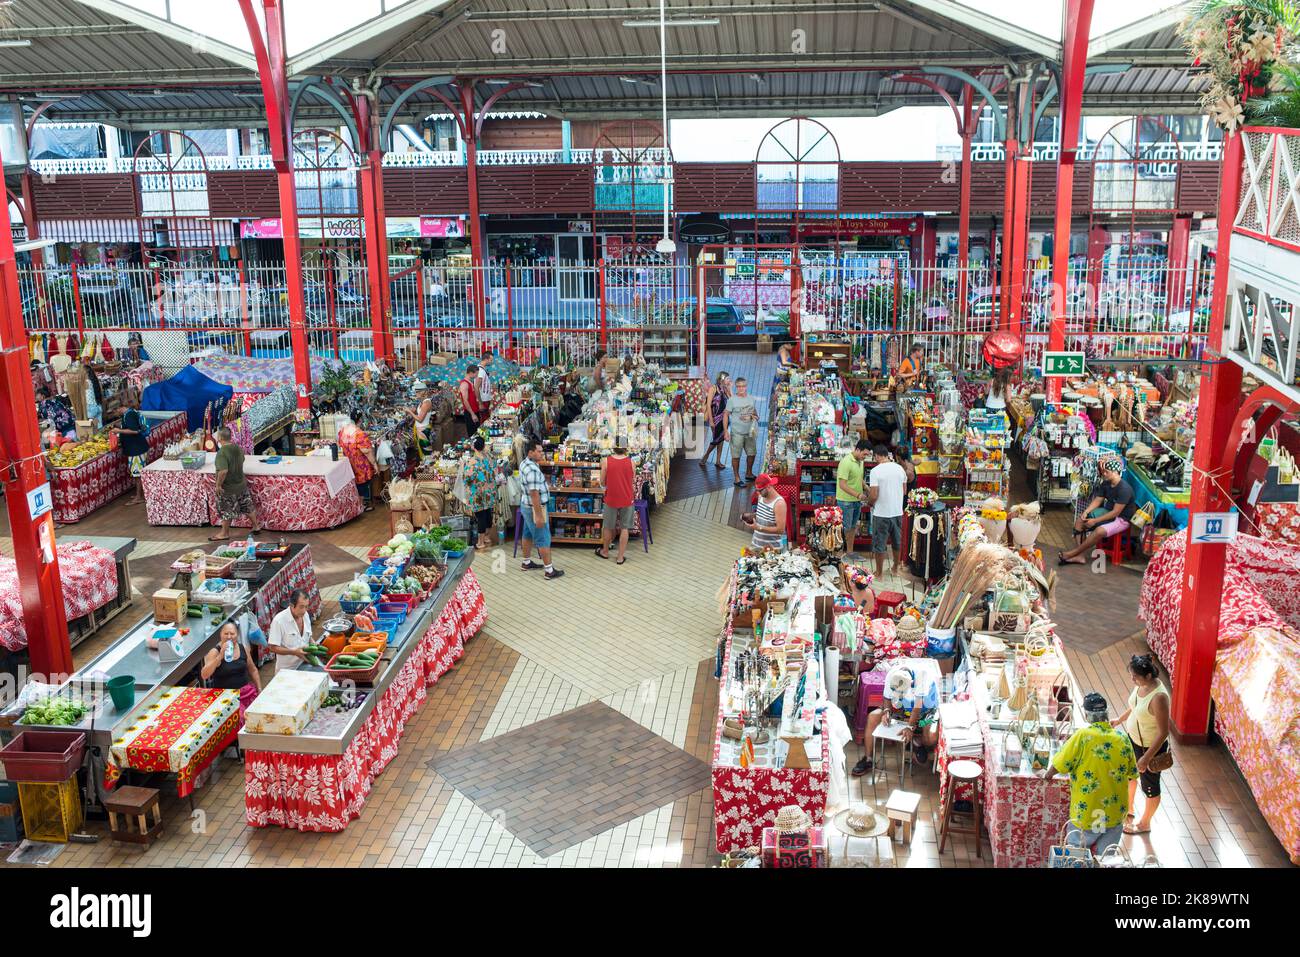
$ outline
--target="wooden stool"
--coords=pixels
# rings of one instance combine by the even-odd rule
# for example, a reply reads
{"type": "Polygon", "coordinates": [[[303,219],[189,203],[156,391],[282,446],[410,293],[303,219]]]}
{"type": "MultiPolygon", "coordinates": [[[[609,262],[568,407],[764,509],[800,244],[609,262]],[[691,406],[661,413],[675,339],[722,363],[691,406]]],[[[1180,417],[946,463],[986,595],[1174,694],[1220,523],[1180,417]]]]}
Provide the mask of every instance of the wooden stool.
{"type": "Polygon", "coordinates": [[[886,816],[891,823],[891,838],[897,841],[898,833],[901,830],[904,843],[911,844],[913,837],[913,832],[917,819],[921,797],[918,793],[894,790],[890,795],[886,804],[886,816]]]}
{"type": "Polygon", "coordinates": [[[983,770],[979,764],[970,760],[956,760],[949,763],[947,767],[947,779],[939,828],[939,853],[943,852],[949,833],[969,833],[974,835],[976,840],[976,857],[982,857],[980,838],[982,823],[982,810],[979,789],[979,781],[983,774],[983,770]],[[969,827],[955,827],[952,822],[954,795],[960,781],[972,784],[973,825],[969,827]]]}
{"type": "Polygon", "coordinates": [[[163,822],[161,817],[159,791],[155,789],[129,786],[118,788],[102,802],[108,814],[111,838],[115,841],[149,846],[163,830],[163,822]],[[147,821],[147,815],[152,812],[154,822],[151,827],[147,821]],[[136,822],[138,830],[132,830],[131,820],[136,822]],[[119,814],[124,816],[120,826],[118,820],[119,814]]]}

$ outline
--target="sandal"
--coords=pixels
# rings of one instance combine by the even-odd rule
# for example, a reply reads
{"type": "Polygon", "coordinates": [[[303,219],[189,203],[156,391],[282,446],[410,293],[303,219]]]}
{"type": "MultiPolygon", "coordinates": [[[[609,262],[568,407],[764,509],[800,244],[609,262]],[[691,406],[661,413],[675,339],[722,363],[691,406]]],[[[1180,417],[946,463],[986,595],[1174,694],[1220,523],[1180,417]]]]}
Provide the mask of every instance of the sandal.
{"type": "Polygon", "coordinates": [[[609,558],[608,554],[602,554],[602,548],[597,548],[592,552],[596,557],[605,560],[609,558]]]}
{"type": "Polygon", "coordinates": [[[1134,824],[1126,823],[1123,827],[1123,833],[1127,835],[1140,835],[1150,833],[1151,828],[1149,826],[1144,828],[1139,828],[1134,824]]]}
{"type": "Polygon", "coordinates": [[[626,560],[626,558],[622,558],[624,559],[620,559],[616,560],[616,565],[620,565],[625,564],[626,560]]]}
{"type": "Polygon", "coordinates": [[[219,536],[209,536],[207,540],[210,542],[218,542],[229,541],[231,537],[227,536],[223,537],[219,536]]]}

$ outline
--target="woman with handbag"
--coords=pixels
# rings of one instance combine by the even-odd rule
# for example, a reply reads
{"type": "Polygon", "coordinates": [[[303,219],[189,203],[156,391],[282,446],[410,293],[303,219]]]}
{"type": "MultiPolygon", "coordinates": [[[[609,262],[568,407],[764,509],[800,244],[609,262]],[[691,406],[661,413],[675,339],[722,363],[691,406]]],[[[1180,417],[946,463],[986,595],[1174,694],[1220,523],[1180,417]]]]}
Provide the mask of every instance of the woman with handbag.
{"type": "Polygon", "coordinates": [[[1128,665],[1133,687],[1125,713],[1111,722],[1115,726],[1122,725],[1132,744],[1140,778],[1129,782],[1129,812],[1123,833],[1132,835],[1149,833],[1153,817],[1161,802],[1160,773],[1172,767],[1173,757],[1169,747],[1170,719],[1170,699],[1168,690],[1161,681],[1152,655],[1133,655],[1128,665]],[[1145,799],[1142,816],[1135,823],[1132,811],[1135,807],[1136,789],[1140,782],[1145,799]]]}

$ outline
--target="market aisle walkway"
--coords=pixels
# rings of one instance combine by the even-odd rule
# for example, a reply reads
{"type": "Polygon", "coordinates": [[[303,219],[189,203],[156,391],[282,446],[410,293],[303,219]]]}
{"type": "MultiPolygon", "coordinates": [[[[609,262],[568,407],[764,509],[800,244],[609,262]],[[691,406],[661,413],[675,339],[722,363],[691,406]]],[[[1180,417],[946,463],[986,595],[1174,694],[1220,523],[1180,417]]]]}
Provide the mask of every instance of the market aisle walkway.
{"type": "MultiPolygon", "coordinates": [[[[110,844],[68,845],[53,866],[706,866],[713,861],[711,789],[708,778],[717,702],[712,660],[721,620],[718,592],[746,536],[733,522],[750,497],[684,456],[674,463],[670,502],[651,515],[656,542],[647,555],[634,540],[625,566],[595,559],[587,548],[556,548],[556,560],[567,576],[552,582],[520,569],[508,549],[478,557],[474,565],[488,598],[489,620],[458,666],[431,688],[427,703],[409,724],[398,756],[377,781],[362,816],[337,836],[251,829],[244,824],[242,767],[232,759],[220,760],[212,780],[196,793],[196,814],[173,797],[163,800],[168,833],[148,851],[110,844]],[[518,768],[503,780],[500,768],[518,768]]],[[[1224,748],[1217,747],[1180,749],[1149,846],[1166,866],[1285,866],[1285,859],[1224,748]]],[[[1126,696],[1124,662],[1143,645],[1135,616],[1139,574],[1122,570],[1106,576],[1065,568],[1058,612],[1071,662],[1081,683],[1119,702],[1126,696]],[[1094,627],[1099,602],[1114,610],[1105,628],[1094,627]]],[[[173,554],[204,541],[206,530],[141,528],[139,511],[117,503],[93,517],[100,534],[135,530],[143,536],[135,556],[137,606],[76,649],[77,663],[86,663],[144,610],[144,597],[162,584],[173,554]]],[[[935,832],[936,778],[924,769],[908,780],[922,796],[920,822],[911,847],[854,840],[851,856],[905,866],[985,866],[968,837],[958,837],[939,857],[935,832]]],[[[337,530],[291,537],[312,543],[326,600],[336,597],[356,558],[387,534],[387,516],[377,511],[337,530]]],[[[728,355],[729,372],[750,375],[767,395],[771,356],[728,355]]],[[[1042,538],[1050,562],[1070,534],[1066,510],[1048,511],[1042,538]]],[[[872,797],[866,778],[850,780],[853,801],[872,797]]],[[[894,785],[881,778],[882,799],[894,785]]]]}

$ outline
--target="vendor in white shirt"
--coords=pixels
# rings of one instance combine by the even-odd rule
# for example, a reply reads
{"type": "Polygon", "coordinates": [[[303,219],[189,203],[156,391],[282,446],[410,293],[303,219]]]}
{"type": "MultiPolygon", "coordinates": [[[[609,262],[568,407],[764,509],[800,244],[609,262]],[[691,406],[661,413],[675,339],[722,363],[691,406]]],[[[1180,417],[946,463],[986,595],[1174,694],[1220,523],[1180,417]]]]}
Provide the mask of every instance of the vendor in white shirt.
{"type": "Polygon", "coordinates": [[[275,672],[297,668],[306,656],[303,648],[311,642],[311,622],[308,613],[308,598],[305,590],[295,589],[290,593],[287,607],[273,618],[267,640],[269,651],[276,655],[275,672]]]}
{"type": "Polygon", "coordinates": [[[984,404],[985,409],[989,411],[1005,411],[1010,388],[1011,369],[1004,368],[996,370],[987,388],[984,404]]]}

